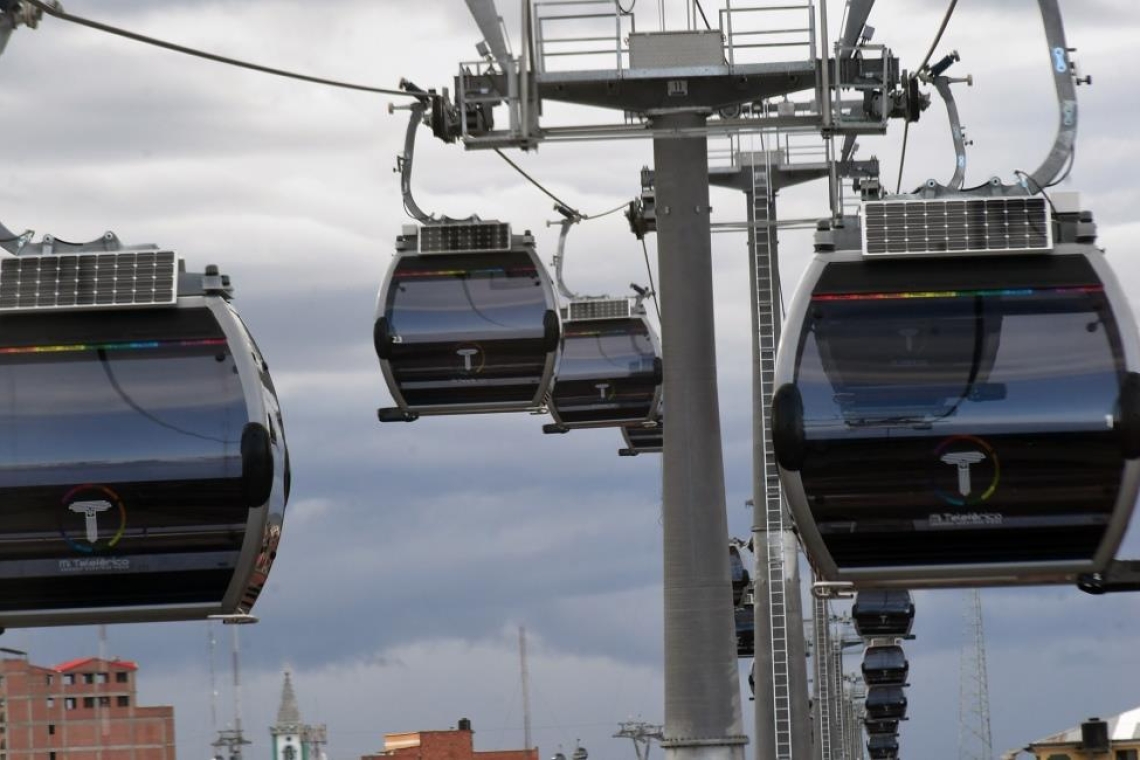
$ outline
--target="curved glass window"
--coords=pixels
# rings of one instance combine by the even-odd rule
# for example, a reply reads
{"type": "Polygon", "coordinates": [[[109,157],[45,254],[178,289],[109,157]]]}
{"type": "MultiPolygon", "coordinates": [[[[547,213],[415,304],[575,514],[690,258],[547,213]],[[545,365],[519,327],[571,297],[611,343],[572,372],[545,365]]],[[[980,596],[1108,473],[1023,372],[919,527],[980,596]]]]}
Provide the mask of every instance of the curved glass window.
{"type": "Polygon", "coordinates": [[[386,294],[385,320],[393,340],[387,363],[407,407],[518,404],[520,409],[537,402],[552,349],[547,333],[551,298],[549,286],[526,250],[508,252],[454,255],[404,256],[398,261],[386,294]]]}
{"type": "Polygon", "coordinates": [[[542,336],[545,312],[549,308],[547,295],[536,266],[525,250],[499,253],[419,256],[407,256],[400,259],[392,276],[387,295],[385,314],[389,321],[391,331],[404,343],[535,337],[542,336]]]}
{"type": "Polygon", "coordinates": [[[1119,331],[1103,288],[1096,284],[990,289],[924,289],[921,283],[909,292],[815,293],[809,306],[799,345],[796,384],[802,396],[807,447],[801,475],[812,517],[838,566],[848,567],[1088,560],[1096,551],[1116,501],[1124,459],[1113,427],[1125,365],[1119,331]]]}
{"type": "Polygon", "coordinates": [[[648,326],[640,319],[565,322],[557,379],[552,394],[552,401],[558,418],[564,422],[616,422],[649,418],[659,383],[658,359],[648,326]]]}
{"type": "Polygon", "coordinates": [[[233,574],[248,515],[242,488],[241,438],[248,415],[236,365],[221,329],[208,309],[166,309],[146,312],[64,313],[0,316],[0,420],[5,433],[0,443],[0,496],[6,509],[0,524],[0,611],[219,601],[233,574]]]}

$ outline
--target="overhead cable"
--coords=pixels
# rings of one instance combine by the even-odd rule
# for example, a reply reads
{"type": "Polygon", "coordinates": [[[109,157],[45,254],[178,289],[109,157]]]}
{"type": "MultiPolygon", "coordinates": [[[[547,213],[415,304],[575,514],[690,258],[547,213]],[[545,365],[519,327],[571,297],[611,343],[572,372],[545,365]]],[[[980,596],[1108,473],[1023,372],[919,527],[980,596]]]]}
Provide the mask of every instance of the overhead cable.
{"type": "Polygon", "coordinates": [[[927,68],[928,63],[941,39],[949,21],[956,7],[957,0],[951,0],[937,33],[921,64],[916,71],[920,72],[927,68]]]}
{"type": "Polygon", "coordinates": [[[495,153],[538,189],[550,198],[555,201],[557,210],[568,218],[575,217],[579,220],[588,220],[597,219],[614,213],[627,207],[626,202],[606,211],[590,215],[582,213],[556,196],[506,155],[500,149],[496,148],[495,153]]]}
{"type": "MultiPolygon", "coordinates": [[[[957,0],[951,0],[939,28],[923,60],[913,76],[917,76],[917,72],[923,72],[926,68],[943,35],[957,4],[957,0]]],[[[903,170],[905,161],[909,123],[908,119],[904,126],[904,131],[896,193],[900,192],[903,170]]]]}
{"type": "Polygon", "coordinates": [[[390,95],[410,96],[422,99],[423,95],[396,89],[381,88],[316,77],[261,65],[195,49],[144,35],[71,14],[40,0],[25,0],[30,4],[50,15],[82,26],[176,52],[258,72],[332,87],[390,95]]]}

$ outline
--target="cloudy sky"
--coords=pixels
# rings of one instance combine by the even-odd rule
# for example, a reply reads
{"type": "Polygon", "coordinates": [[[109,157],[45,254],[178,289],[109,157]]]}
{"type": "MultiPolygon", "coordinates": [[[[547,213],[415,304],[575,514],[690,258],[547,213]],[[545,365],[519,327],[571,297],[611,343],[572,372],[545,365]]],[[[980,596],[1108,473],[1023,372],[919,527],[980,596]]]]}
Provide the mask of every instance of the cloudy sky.
{"type": "MultiPolygon", "coordinates": [[[[128,243],[152,242],[178,250],[194,269],[215,262],[234,278],[237,306],[262,345],[281,393],[296,475],[279,558],[256,612],[263,622],[241,630],[244,726],[263,758],[285,667],[292,667],[304,718],[328,724],[332,759],[349,760],[381,747],[384,732],[447,728],[471,717],[479,750],[523,746],[517,628],[528,629],[534,737],[544,758],[582,742],[596,758],[633,757],[629,744],[610,737],[620,720],[662,721],[660,457],[617,458],[620,435],[604,429],[544,438],[537,418],[526,415],[423,419],[412,425],[379,426],[374,409],[391,404],[370,341],[376,295],[405,217],[393,168],[403,140],[405,114],[388,115],[389,98],[288,81],[180,56],[47,18],[38,30],[19,29],[0,60],[0,103],[8,125],[0,145],[0,219],[10,228],[84,241],[111,229],[128,243]]],[[[68,11],[203,49],[307,73],[390,88],[405,76],[423,87],[450,87],[458,62],[472,60],[479,34],[460,0],[330,0],[317,4],[295,0],[68,0],[68,11]]],[[[994,750],[1016,747],[1095,715],[1109,716],[1139,704],[1140,651],[1133,644],[1140,604],[1130,597],[1090,598],[1070,588],[984,591],[994,750]]],[[[1036,168],[1053,138],[1056,109],[1036,4],[1031,0],[962,0],[938,52],[961,51],[954,75],[974,74],[975,84],[955,91],[971,139],[967,184],[1036,168]]],[[[1129,259],[1139,193],[1128,167],[1140,164],[1136,101],[1121,61],[1131,60],[1140,11],[1134,0],[1063,1],[1070,45],[1094,85],[1080,88],[1082,118],[1076,165],[1063,189],[1078,190],[1097,217],[1109,258],[1130,293],[1140,288],[1140,266],[1129,259]]],[[[211,725],[209,627],[205,622],[110,627],[108,652],[140,662],[143,700],[176,706],[179,755],[205,760],[216,729],[232,721],[227,629],[217,628],[218,726],[211,725]]],[[[535,233],[544,260],[555,251],[552,204],[496,156],[434,141],[422,130],[414,180],[417,201],[429,212],[500,219],[535,233]]],[[[720,384],[730,531],[744,537],[751,523],[747,270],[741,233],[714,235],[720,384]]],[[[903,727],[903,754],[945,760],[955,758],[963,592],[921,592],[911,659],[910,721],[903,727]]],[[[588,214],[612,208],[637,194],[639,169],[652,160],[649,142],[550,144],[515,159],[561,198],[588,214]]],[[[567,277],[578,291],[618,293],[647,280],[639,246],[619,214],[579,226],[569,239],[567,277]]],[[[942,0],[883,0],[870,22],[910,69],[919,65],[946,8],[942,0]]],[[[903,187],[952,174],[951,138],[938,102],[910,130],[903,187]]],[[[97,629],[9,630],[0,641],[44,665],[98,652],[97,629]]],[[[786,219],[825,215],[826,188],[818,183],[784,193],[779,211],[786,219]]],[[[878,155],[889,188],[898,174],[902,129],[895,124],[887,137],[862,139],[861,156],[878,155]]],[[[789,231],[782,237],[783,277],[794,284],[811,250],[806,233],[789,231]]],[[[713,190],[714,222],[735,222],[745,215],[741,196],[713,190]]],[[[616,119],[616,115],[550,107],[543,125],[616,119]]],[[[658,29],[657,2],[638,4],[638,29],[658,29]]],[[[518,2],[499,2],[513,39],[518,40],[518,2]]],[[[666,0],[667,25],[684,28],[683,1],[666,0]]],[[[1140,556],[1140,537],[1127,537],[1125,555],[1140,556]]],[[[844,4],[832,0],[833,25],[844,4]]]]}

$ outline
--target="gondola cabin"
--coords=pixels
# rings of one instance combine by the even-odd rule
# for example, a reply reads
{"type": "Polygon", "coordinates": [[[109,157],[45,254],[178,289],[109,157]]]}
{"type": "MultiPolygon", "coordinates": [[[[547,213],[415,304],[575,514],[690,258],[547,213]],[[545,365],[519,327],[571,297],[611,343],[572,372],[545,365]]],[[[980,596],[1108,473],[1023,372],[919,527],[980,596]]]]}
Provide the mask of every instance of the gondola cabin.
{"type": "Polygon", "coordinates": [[[513,235],[508,224],[490,221],[438,223],[407,227],[397,240],[396,255],[380,294],[374,329],[374,344],[388,388],[397,407],[379,410],[381,421],[412,420],[422,415],[528,411],[541,409],[552,380],[561,329],[552,284],[536,253],[531,234],[513,235]]]}
{"type": "Polygon", "coordinates": [[[857,634],[863,638],[886,637],[904,637],[909,635],[912,629],[915,613],[915,606],[908,591],[904,589],[865,589],[858,592],[851,610],[851,617],[857,634]]]}
{"type": "Polygon", "coordinates": [[[887,720],[865,719],[863,724],[865,732],[870,736],[878,734],[885,734],[894,735],[898,733],[898,720],[887,720]]]}
{"type": "Polygon", "coordinates": [[[565,309],[562,322],[562,335],[556,375],[549,399],[549,409],[555,422],[547,432],[564,432],[575,428],[608,427],[646,424],[654,418],[659,404],[662,379],[661,353],[655,333],[639,301],[635,303],[628,299],[579,299],[571,302],[565,309]]]}
{"type": "Polygon", "coordinates": [[[734,608],[734,613],[737,656],[742,658],[755,656],[755,615],[754,606],[750,596],[748,602],[734,608]]]}
{"type": "Polygon", "coordinates": [[[642,453],[661,453],[663,449],[664,423],[663,418],[659,416],[653,421],[642,425],[628,425],[621,427],[625,447],[618,450],[619,456],[636,456],[642,453]]]}
{"type": "Polygon", "coordinates": [[[869,736],[866,744],[868,752],[868,756],[873,760],[892,760],[898,756],[899,747],[897,735],[889,734],[874,734],[869,736]]]}
{"type": "Polygon", "coordinates": [[[773,437],[782,482],[808,554],[823,580],[865,586],[941,586],[1069,583],[1102,571],[1113,558],[1131,514],[1140,484],[1140,345],[1128,302],[1095,240],[1091,218],[1058,196],[1050,205],[1041,197],[950,198],[873,201],[864,205],[861,242],[843,240],[861,227],[855,218],[817,235],[817,253],[792,301],[778,355],[773,406],[773,437]]]}
{"type": "Polygon", "coordinates": [[[210,267],[205,275],[184,273],[181,260],[169,251],[125,251],[112,253],[22,256],[0,260],[0,417],[5,432],[0,450],[0,627],[203,619],[210,615],[248,614],[269,573],[279,540],[290,477],[282,419],[267,365],[230,302],[228,281],[210,267]]]}
{"type": "Polygon", "coordinates": [[[900,686],[870,686],[867,690],[864,702],[865,714],[868,719],[875,720],[900,720],[906,717],[907,701],[904,688],[900,686]]]}
{"type": "Polygon", "coordinates": [[[870,685],[902,685],[906,683],[909,667],[909,663],[901,646],[891,644],[889,645],[871,645],[865,649],[861,667],[865,684],[870,685]]]}

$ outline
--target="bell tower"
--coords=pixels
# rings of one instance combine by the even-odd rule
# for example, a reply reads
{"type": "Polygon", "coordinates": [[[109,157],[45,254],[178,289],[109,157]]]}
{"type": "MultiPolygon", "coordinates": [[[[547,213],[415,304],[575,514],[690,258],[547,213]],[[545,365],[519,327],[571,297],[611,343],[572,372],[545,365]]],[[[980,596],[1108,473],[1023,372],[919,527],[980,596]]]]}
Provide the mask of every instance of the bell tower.
{"type": "Polygon", "coordinates": [[[325,726],[309,726],[302,722],[292,681],[291,670],[285,670],[280,704],[275,725],[270,728],[273,760],[323,760],[322,746],[325,740],[325,726]]]}

